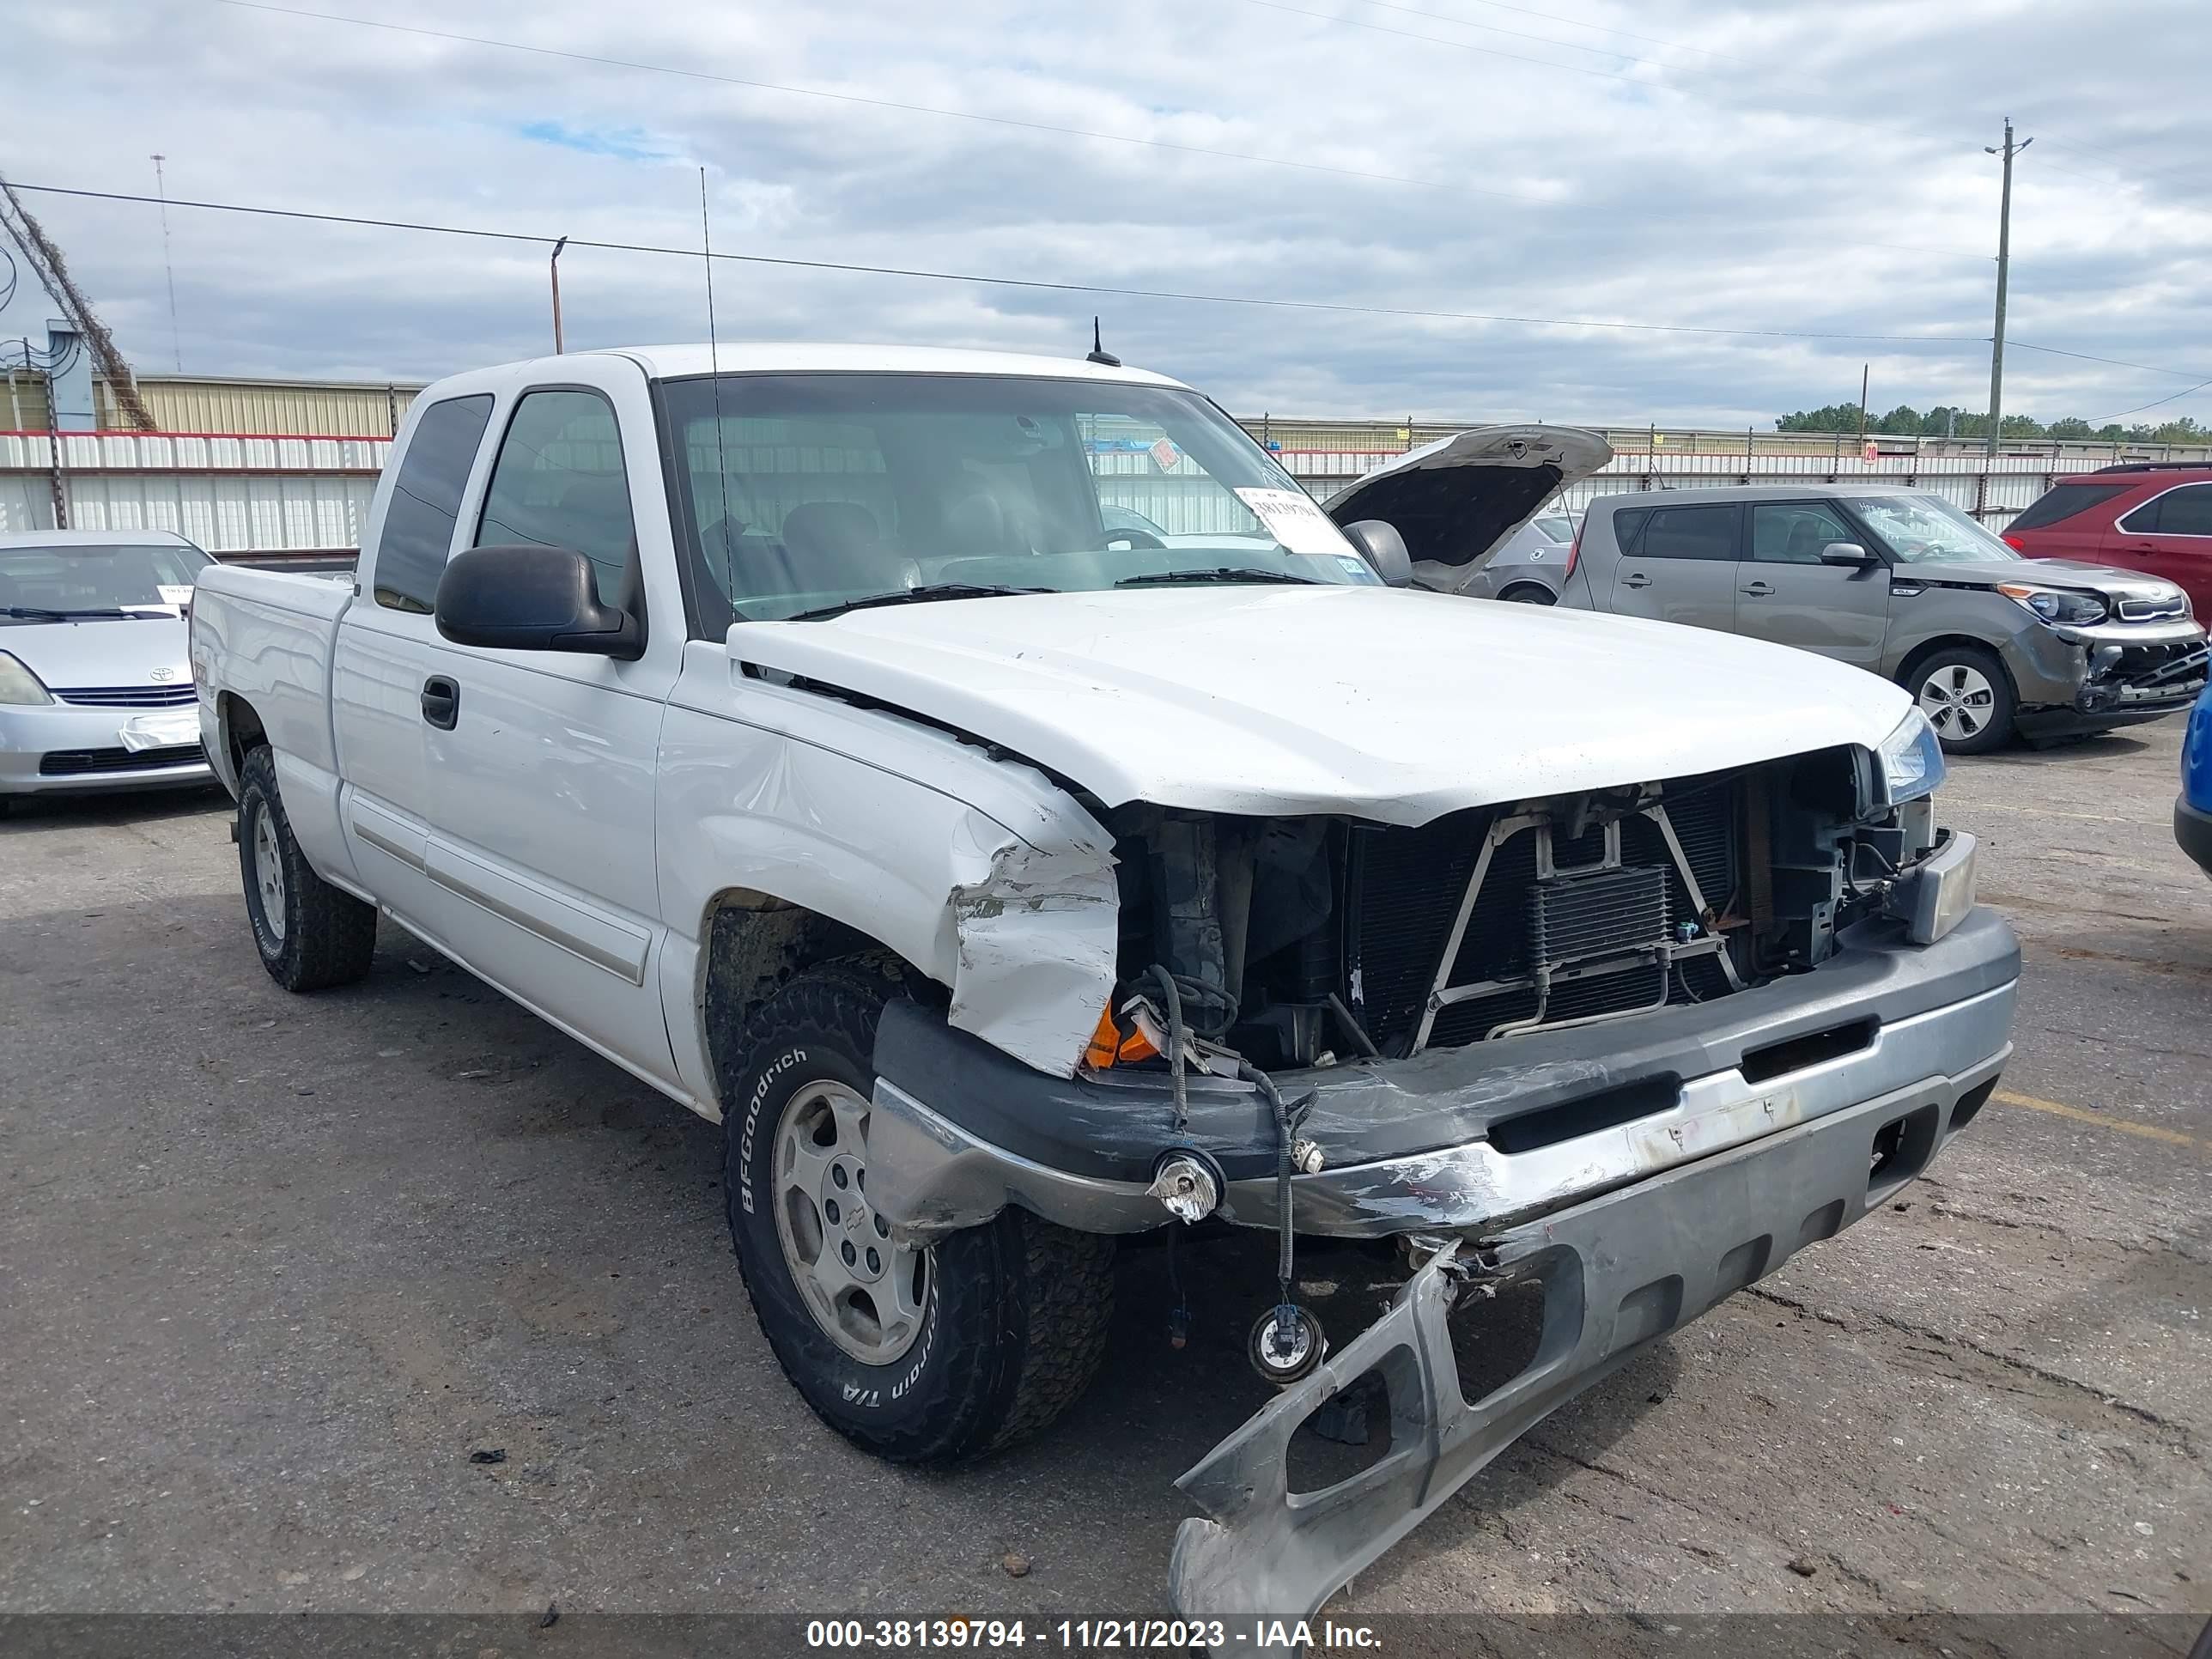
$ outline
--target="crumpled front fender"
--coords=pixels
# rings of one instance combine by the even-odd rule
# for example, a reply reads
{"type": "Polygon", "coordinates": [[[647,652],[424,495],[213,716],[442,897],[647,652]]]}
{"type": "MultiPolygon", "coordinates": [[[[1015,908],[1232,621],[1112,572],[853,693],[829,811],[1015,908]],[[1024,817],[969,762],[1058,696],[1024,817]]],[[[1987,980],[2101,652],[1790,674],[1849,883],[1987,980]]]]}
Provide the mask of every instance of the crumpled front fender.
{"type": "Polygon", "coordinates": [[[974,1034],[1028,1065],[1060,1076],[1073,1075],[1115,987],[1119,900],[1109,835],[1075,808],[1066,836],[1042,848],[1013,836],[979,811],[969,817],[969,844],[958,861],[980,866],[975,878],[952,886],[947,899],[955,945],[949,1024],[974,1034]]]}

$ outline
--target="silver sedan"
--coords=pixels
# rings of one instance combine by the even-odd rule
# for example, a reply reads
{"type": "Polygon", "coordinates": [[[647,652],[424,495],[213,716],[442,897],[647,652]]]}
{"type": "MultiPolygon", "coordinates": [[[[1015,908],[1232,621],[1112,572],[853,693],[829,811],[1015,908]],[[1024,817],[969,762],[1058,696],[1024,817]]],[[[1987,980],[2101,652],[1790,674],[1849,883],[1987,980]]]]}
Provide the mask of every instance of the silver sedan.
{"type": "Polygon", "coordinates": [[[213,562],[203,550],[170,532],[43,532],[0,533],[0,813],[19,794],[173,787],[212,778],[201,745],[196,694],[189,666],[185,619],[199,572],[213,562]]]}

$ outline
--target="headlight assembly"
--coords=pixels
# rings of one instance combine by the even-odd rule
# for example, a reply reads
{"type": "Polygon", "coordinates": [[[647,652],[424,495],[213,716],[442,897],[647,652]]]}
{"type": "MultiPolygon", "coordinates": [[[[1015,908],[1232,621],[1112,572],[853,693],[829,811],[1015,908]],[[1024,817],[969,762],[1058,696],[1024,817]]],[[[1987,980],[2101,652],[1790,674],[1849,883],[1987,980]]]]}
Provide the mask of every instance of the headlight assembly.
{"type": "Polygon", "coordinates": [[[1925,715],[1915,708],[1881,744],[1878,750],[1889,804],[1893,805],[1932,794],[1942,784],[1948,770],[1939,738],[1925,715]]]}
{"type": "Polygon", "coordinates": [[[1996,591],[2027,609],[2046,623],[2088,627],[2107,621],[2110,611],[2103,599],[2092,592],[2030,583],[2007,582],[1997,584],[1996,591]]]}
{"type": "Polygon", "coordinates": [[[0,705],[45,705],[53,701],[47,690],[29,669],[13,655],[0,651],[0,705]]]}

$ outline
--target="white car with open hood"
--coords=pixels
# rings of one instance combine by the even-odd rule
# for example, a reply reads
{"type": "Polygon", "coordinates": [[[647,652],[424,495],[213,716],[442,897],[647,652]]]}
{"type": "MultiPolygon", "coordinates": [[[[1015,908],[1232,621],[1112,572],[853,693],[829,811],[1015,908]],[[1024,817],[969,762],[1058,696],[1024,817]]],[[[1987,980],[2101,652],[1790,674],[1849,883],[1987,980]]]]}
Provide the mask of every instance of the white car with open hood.
{"type": "Polygon", "coordinates": [[[951,1461],[1041,1429],[1078,1396],[1103,1353],[1116,1237],[1200,1223],[1273,1235],[1280,1282],[1251,1313],[1250,1360],[1283,1394],[1192,1468],[1170,1582],[1187,1615],[1308,1614],[1533,1423],[1638,1349],[1881,1205],[1973,1118],[2005,1065],[2020,954],[2004,923],[1973,902],[1974,843],[1935,814],[1943,757],[1908,695],[1870,675],[1789,650],[1627,618],[1478,605],[1408,585],[1453,526],[1495,541],[1555,495],[1578,437],[1496,428],[1403,471],[1389,510],[1336,523],[1209,400],[1168,379],[1113,364],[926,349],[768,345],[594,351],[456,375],[418,398],[376,496],[354,586],[224,567],[203,577],[190,642],[205,746],[234,795],[250,936],[275,979],[302,992],[366,974],[380,913],[725,1131],[729,1220],[753,1308],[789,1376],[829,1425],[887,1458],[951,1461]],[[1289,1499],[1287,1439],[1326,1400],[1375,1370],[1392,1394],[1390,1450],[1341,1486],[1289,1499]],[[1313,1239],[1398,1241],[1407,1273],[1380,1322],[1331,1340],[1299,1300],[1297,1247],[1313,1239]],[[1480,1399],[1463,1397],[1448,1331],[1504,1281],[1534,1281],[1547,1304],[1528,1367],[1480,1399]]]}

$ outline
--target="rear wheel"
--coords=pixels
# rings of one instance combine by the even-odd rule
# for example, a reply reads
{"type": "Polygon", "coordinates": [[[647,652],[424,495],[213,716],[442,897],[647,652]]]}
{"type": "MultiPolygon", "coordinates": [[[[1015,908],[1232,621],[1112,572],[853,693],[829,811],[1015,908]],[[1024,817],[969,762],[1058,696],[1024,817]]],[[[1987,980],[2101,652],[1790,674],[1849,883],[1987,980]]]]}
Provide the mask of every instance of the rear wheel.
{"type": "Polygon", "coordinates": [[[2010,741],[2014,730],[2014,699],[2008,677],[1995,654],[1976,647],[1942,647],[1920,660],[1905,681],[1947,752],[1978,755],[1991,751],[2010,741]]]}
{"type": "Polygon", "coordinates": [[[271,751],[264,744],[251,750],[240,768],[238,825],[240,871],[252,933],[263,965],[274,980],[289,991],[305,992],[356,981],[368,973],[374,950],[377,915],[374,908],[325,883],[310,866],[293,836],[279,793],[271,751]]]}
{"type": "Polygon", "coordinates": [[[1557,604],[1557,596],[1548,588],[1535,583],[1521,583],[1510,587],[1498,596],[1502,602],[1528,604],[1548,606],[1557,604]]]}
{"type": "Polygon", "coordinates": [[[830,963],[793,981],[754,1016],[726,1088],[725,1147],[728,1219],[744,1278],[760,1324],[787,1376],[823,1421],[865,1449],[896,1462],[951,1462],[1007,1444],[1048,1425],[1084,1390],[1103,1356],[1112,1297],[1112,1242],[1057,1227],[1016,1209],[923,1248],[896,1244],[867,1199],[873,1034],[884,1006],[902,989],[875,962],[830,963]]]}

